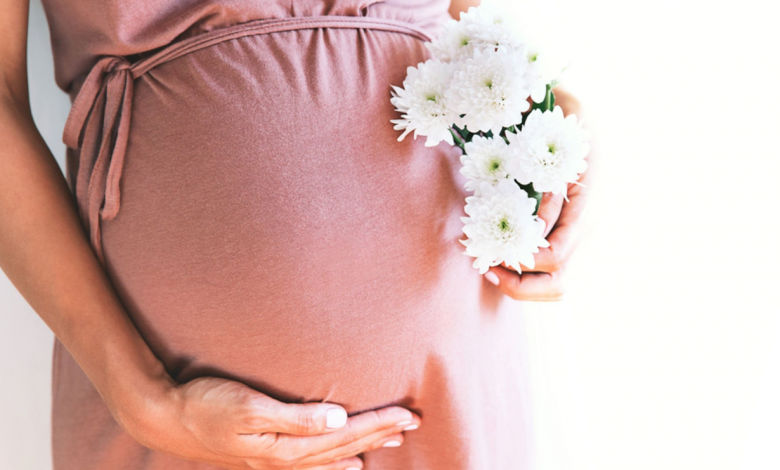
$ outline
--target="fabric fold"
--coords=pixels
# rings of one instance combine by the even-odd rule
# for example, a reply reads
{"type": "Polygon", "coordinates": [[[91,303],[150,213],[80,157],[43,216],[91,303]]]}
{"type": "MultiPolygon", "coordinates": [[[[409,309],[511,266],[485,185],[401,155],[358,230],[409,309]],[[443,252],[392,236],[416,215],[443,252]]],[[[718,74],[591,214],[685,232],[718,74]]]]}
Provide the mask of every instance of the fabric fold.
{"type": "Polygon", "coordinates": [[[100,59],[92,68],[72,105],[63,133],[63,142],[69,147],[80,150],[76,188],[76,194],[80,215],[88,230],[90,241],[100,262],[104,264],[100,231],[100,219],[111,220],[118,214],[120,199],[120,180],[129,131],[134,80],[130,62],[121,57],[107,56],[100,59]]]}
{"type": "Polygon", "coordinates": [[[413,24],[392,19],[345,16],[313,16],[257,20],[215,30],[172,43],[156,53],[133,63],[120,56],[104,56],[96,62],[85,79],[74,100],[63,131],[63,142],[70,148],[79,150],[75,191],[81,218],[88,231],[90,242],[100,262],[105,266],[101,235],[101,221],[111,220],[117,216],[120,206],[120,183],[129,137],[132,115],[134,80],[156,66],[187,54],[221,42],[246,36],[265,34],[302,29],[332,28],[369,29],[406,34],[424,41],[431,40],[426,31],[413,24]]]}

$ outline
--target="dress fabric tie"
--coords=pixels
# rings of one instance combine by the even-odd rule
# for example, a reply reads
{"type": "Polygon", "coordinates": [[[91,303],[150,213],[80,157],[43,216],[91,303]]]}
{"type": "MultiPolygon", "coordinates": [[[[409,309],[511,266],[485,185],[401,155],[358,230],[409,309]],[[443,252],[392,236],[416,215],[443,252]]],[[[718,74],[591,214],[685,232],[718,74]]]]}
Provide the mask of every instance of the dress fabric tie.
{"type": "Polygon", "coordinates": [[[117,56],[104,56],[97,61],[85,79],[74,100],[64,128],[63,141],[69,148],[80,149],[75,191],[81,217],[88,230],[90,242],[100,263],[105,266],[101,235],[101,220],[110,220],[117,216],[120,204],[120,182],[131,123],[134,80],[154,67],[189,53],[222,42],[241,37],[302,29],[331,28],[381,30],[409,35],[423,41],[431,41],[431,36],[425,30],[411,23],[386,18],[342,16],[330,16],[298,17],[256,20],[215,30],[172,43],[155,54],[131,64],[126,58],[117,56]]]}
{"type": "Polygon", "coordinates": [[[76,184],[76,195],[81,216],[89,229],[90,242],[95,249],[100,262],[104,265],[100,228],[100,219],[111,220],[118,214],[120,199],[120,180],[129,131],[134,79],[130,62],[121,57],[110,56],[102,58],[95,64],[85,80],[73,104],[63,132],[63,142],[70,148],[81,149],[76,184]],[[83,143],[80,137],[84,130],[83,143]]]}

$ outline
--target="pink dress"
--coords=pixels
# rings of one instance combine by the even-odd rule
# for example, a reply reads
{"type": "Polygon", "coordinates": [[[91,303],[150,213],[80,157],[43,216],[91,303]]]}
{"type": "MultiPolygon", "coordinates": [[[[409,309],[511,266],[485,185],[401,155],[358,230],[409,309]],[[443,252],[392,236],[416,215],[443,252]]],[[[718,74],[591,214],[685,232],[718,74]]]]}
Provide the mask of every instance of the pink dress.
{"type": "MultiPolygon", "coordinates": [[[[236,379],[284,402],[327,401],[343,405],[350,415],[394,404],[421,414],[421,428],[407,432],[403,446],[364,453],[365,470],[524,470],[532,461],[522,304],[503,295],[473,268],[460,243],[465,192],[456,147],[425,148],[423,139],[398,141],[390,120],[398,117],[389,100],[391,85],[401,85],[408,67],[429,58],[424,44],[448,17],[449,0],[79,0],[44,0],[54,48],[57,84],[75,100],[62,137],[67,145],[67,176],[93,247],[134,323],[173,378],[181,382],[207,375],[236,379]]],[[[53,444],[54,470],[205,470],[213,468],[141,447],[116,424],[98,393],[64,347],[54,343],[53,444]]]]}

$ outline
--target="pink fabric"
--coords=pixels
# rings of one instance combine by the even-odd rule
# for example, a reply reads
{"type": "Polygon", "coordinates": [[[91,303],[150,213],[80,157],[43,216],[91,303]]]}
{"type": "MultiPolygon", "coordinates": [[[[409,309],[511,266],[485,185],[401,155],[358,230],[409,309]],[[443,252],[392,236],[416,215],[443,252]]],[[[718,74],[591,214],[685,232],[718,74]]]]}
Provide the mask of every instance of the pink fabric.
{"type": "MultiPolygon", "coordinates": [[[[390,120],[398,117],[389,101],[390,85],[402,83],[407,68],[429,57],[423,43],[446,18],[448,1],[266,1],[135,3],[133,13],[117,1],[80,3],[47,1],[54,39],[80,48],[60,49],[56,63],[61,86],[70,87],[74,104],[62,137],[68,145],[68,176],[92,242],[132,320],[173,377],[181,382],[205,375],[233,378],[285,402],[329,401],[343,405],[352,414],[397,403],[422,415],[422,427],[409,432],[402,447],[375,450],[364,455],[366,470],[469,470],[530,468],[531,447],[521,304],[503,296],[474,270],[460,243],[464,192],[456,148],[426,148],[422,140],[398,141],[390,120]]],[[[53,437],[55,470],[95,469],[182,470],[213,468],[145,449],[128,436],[114,421],[95,389],[59,341],[54,344],[53,437]]]]}
{"type": "Polygon", "coordinates": [[[108,56],[99,59],[86,78],[76,97],[64,128],[63,141],[68,147],[75,149],[82,148],[76,186],[80,209],[90,233],[90,239],[99,260],[104,263],[99,220],[112,220],[119,211],[120,193],[119,185],[128,137],[134,80],[156,66],[220,42],[252,35],[258,35],[313,28],[363,28],[411,35],[423,41],[430,41],[431,37],[420,28],[394,20],[378,18],[354,18],[346,16],[322,16],[264,20],[256,20],[202,34],[177,43],[148,58],[132,64],[122,57],[108,56]],[[86,134],[83,144],[80,138],[86,127],[86,134]]]}

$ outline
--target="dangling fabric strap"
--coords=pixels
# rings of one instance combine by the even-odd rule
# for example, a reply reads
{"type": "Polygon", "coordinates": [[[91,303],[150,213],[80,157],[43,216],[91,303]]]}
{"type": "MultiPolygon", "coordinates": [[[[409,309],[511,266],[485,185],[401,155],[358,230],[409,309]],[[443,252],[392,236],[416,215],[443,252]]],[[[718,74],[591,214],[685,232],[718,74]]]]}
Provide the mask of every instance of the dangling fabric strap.
{"type": "Polygon", "coordinates": [[[120,195],[119,183],[129,130],[134,79],[130,70],[131,64],[123,58],[108,56],[100,59],[91,70],[74,101],[63,132],[63,142],[70,148],[81,149],[75,190],[81,216],[89,230],[90,241],[101,263],[104,263],[102,248],[99,217],[109,221],[118,214],[120,195]],[[83,142],[80,138],[84,129],[83,142]]]}
{"type": "Polygon", "coordinates": [[[211,31],[173,43],[153,55],[132,64],[125,57],[103,56],[91,69],[73,102],[63,133],[63,141],[69,148],[80,149],[75,189],[82,221],[87,226],[91,243],[100,262],[105,266],[101,235],[101,220],[111,220],[118,214],[120,203],[120,181],[130,130],[134,80],[155,66],[215,44],[240,37],[301,29],[334,28],[372,29],[407,34],[423,41],[432,39],[426,31],[410,23],[384,18],[340,16],[315,16],[257,20],[211,31]]]}

